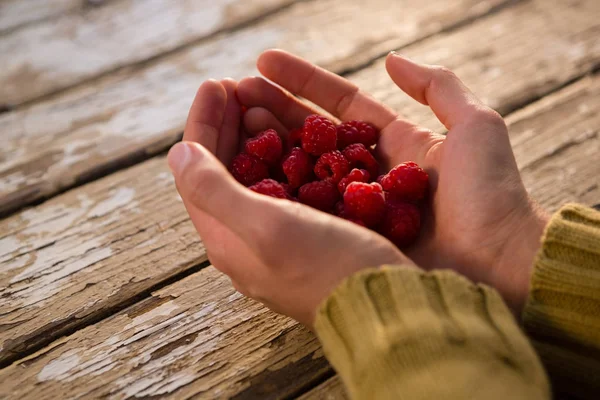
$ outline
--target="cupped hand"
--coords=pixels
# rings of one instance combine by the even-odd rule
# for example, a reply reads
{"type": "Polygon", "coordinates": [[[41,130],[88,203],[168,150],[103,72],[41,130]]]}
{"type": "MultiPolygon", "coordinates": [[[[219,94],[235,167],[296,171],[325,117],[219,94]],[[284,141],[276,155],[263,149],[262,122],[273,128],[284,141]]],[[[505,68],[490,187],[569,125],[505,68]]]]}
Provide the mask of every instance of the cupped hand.
{"type": "Polygon", "coordinates": [[[415,161],[430,174],[430,201],[422,234],[418,241],[406,254],[425,269],[451,268],[477,282],[482,282],[496,287],[515,311],[519,313],[527,296],[532,265],[547,218],[530,198],[522,182],[510,144],[506,125],[498,113],[487,107],[450,71],[442,67],[418,64],[393,52],[386,59],[386,69],[397,86],[418,102],[429,106],[448,131],[446,135],[436,134],[407,120],[365,93],[348,80],[283,51],[269,50],[258,59],[258,70],[278,87],[259,77],[246,78],[239,83],[238,97],[245,106],[250,107],[244,123],[251,131],[274,127],[285,131],[302,125],[303,118],[316,111],[295,97],[300,96],[312,102],[341,120],[368,120],[382,131],[376,148],[380,162],[386,170],[404,161],[415,161]]]}
{"type": "Polygon", "coordinates": [[[210,260],[215,267],[230,277],[237,291],[262,302],[275,311],[288,315],[309,326],[313,323],[317,306],[344,278],[361,269],[388,264],[413,264],[385,238],[355,224],[291,201],[272,198],[254,193],[236,182],[225,167],[238,151],[245,138],[244,129],[240,129],[241,107],[236,97],[236,83],[231,80],[207,81],[199,89],[190,111],[184,134],[184,141],[175,145],[168,154],[168,161],[174,175],[177,188],[195,227],[203,240],[210,260]]]}

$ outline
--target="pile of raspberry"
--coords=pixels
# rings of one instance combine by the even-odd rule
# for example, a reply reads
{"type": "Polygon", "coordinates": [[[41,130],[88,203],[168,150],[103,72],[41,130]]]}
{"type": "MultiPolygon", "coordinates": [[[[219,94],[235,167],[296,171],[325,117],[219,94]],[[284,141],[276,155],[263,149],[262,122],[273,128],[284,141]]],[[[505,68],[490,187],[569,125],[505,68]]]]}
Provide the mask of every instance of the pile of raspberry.
{"type": "Polygon", "coordinates": [[[246,141],[243,151],[232,160],[230,171],[237,180],[251,190],[268,196],[300,202],[319,210],[333,214],[380,233],[401,248],[408,246],[417,238],[421,224],[420,205],[425,198],[428,186],[428,174],[414,162],[403,162],[384,174],[380,175],[380,166],[372,153],[380,134],[375,127],[363,121],[350,121],[337,125],[321,115],[312,115],[306,118],[303,127],[290,132],[285,144],[275,130],[268,130],[246,141]]]}

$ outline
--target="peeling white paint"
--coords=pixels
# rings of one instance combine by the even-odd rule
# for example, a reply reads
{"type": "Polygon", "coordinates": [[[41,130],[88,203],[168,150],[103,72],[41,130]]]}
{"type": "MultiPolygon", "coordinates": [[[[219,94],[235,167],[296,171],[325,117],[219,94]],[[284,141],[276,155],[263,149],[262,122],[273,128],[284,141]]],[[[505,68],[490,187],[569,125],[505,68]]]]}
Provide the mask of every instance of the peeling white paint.
{"type": "Polygon", "coordinates": [[[50,380],[59,380],[68,377],[70,371],[78,365],[80,361],[80,357],[76,354],[77,350],[72,350],[63,354],[59,357],[46,364],[37,376],[38,381],[42,382],[50,380]]]}
{"type": "Polygon", "coordinates": [[[132,203],[136,193],[134,188],[120,187],[121,188],[110,190],[109,195],[111,197],[98,203],[94,207],[89,213],[89,217],[100,217],[112,212],[121,207],[126,206],[136,207],[138,202],[132,203]]]}
{"type": "Polygon", "coordinates": [[[143,314],[137,316],[132,319],[130,323],[123,328],[124,331],[132,328],[141,329],[145,326],[148,322],[157,317],[170,315],[174,311],[180,308],[173,300],[166,302],[155,308],[143,314]]]}

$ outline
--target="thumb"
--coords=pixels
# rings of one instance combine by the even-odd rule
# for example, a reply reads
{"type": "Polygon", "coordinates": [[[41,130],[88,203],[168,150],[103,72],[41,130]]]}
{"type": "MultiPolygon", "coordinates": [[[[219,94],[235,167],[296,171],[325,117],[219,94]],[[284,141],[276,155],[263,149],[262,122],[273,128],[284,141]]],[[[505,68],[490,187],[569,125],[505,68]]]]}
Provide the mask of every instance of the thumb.
{"type": "Polygon", "coordinates": [[[407,94],[419,102],[430,107],[442,124],[449,130],[460,124],[471,124],[491,122],[494,124],[503,122],[501,117],[493,110],[482,103],[464,84],[453,72],[444,67],[421,64],[415,62],[392,51],[386,60],[386,68],[393,81],[407,94]]]}
{"type": "Polygon", "coordinates": [[[277,218],[280,209],[273,199],[254,193],[237,182],[226,169],[222,163],[209,151],[198,143],[192,142],[180,142],[172,147],[168,155],[168,162],[174,176],[177,188],[182,198],[187,205],[198,209],[213,217],[227,227],[251,247],[257,246],[257,242],[265,233],[258,231],[269,227],[267,222],[277,218]]]}

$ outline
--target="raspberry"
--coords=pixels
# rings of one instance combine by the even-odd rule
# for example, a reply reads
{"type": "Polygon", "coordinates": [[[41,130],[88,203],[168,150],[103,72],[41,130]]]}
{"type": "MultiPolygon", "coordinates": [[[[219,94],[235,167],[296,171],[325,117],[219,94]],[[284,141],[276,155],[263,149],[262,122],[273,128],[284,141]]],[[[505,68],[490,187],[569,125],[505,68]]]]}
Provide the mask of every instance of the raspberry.
{"type": "Polygon", "coordinates": [[[336,126],[326,118],[318,115],[312,115],[306,118],[303,128],[302,140],[302,147],[305,152],[317,156],[337,149],[336,145],[337,141],[337,133],[336,126]]]}
{"type": "Polygon", "coordinates": [[[362,221],[368,226],[374,226],[378,224],[385,212],[385,196],[381,185],[374,183],[353,182],[348,185],[344,194],[344,206],[345,210],[349,215],[362,221]]]}
{"type": "Polygon", "coordinates": [[[419,209],[414,204],[408,203],[403,203],[387,202],[386,209],[382,222],[379,229],[380,233],[394,243],[397,247],[404,247],[414,242],[418,235],[421,221],[419,209]]]}
{"type": "Polygon", "coordinates": [[[278,182],[272,179],[265,179],[249,187],[249,189],[255,192],[265,195],[277,198],[286,199],[291,199],[291,197],[282,185],[278,182]]]}
{"type": "Polygon", "coordinates": [[[261,133],[255,137],[247,140],[245,146],[245,152],[248,154],[253,155],[260,159],[269,165],[274,165],[281,158],[282,152],[282,143],[281,139],[275,130],[270,129],[261,133]]]}
{"type": "Polygon", "coordinates": [[[310,156],[301,149],[299,148],[294,148],[285,158],[282,164],[283,171],[287,178],[289,185],[295,189],[310,181],[312,177],[313,169],[313,165],[310,156]]]}
{"type": "Polygon", "coordinates": [[[366,169],[369,173],[371,177],[377,176],[379,171],[379,166],[377,162],[371,153],[364,145],[360,143],[356,143],[348,146],[343,150],[343,154],[350,163],[350,167],[353,168],[366,169]]]}
{"type": "Polygon", "coordinates": [[[365,170],[358,169],[354,168],[350,173],[340,180],[338,184],[338,189],[342,196],[345,192],[346,188],[350,183],[355,182],[369,182],[370,178],[370,174],[365,170]]]}
{"type": "Polygon", "coordinates": [[[291,149],[295,147],[301,147],[301,141],[303,133],[303,129],[301,128],[297,128],[299,129],[294,129],[290,131],[288,136],[287,143],[289,149],[291,149]]]}
{"type": "Polygon", "coordinates": [[[338,148],[342,149],[354,143],[360,143],[368,147],[376,144],[379,134],[378,130],[371,124],[361,121],[348,121],[337,126],[338,148]]]}
{"type": "Polygon", "coordinates": [[[366,227],[366,224],[362,221],[358,219],[353,217],[346,212],[345,207],[343,201],[340,201],[335,205],[334,210],[335,215],[339,217],[355,223],[361,226],[366,227]]]}
{"type": "Polygon", "coordinates": [[[299,201],[314,208],[324,211],[329,211],[333,209],[336,203],[340,199],[340,195],[334,183],[329,180],[325,181],[317,181],[305,184],[298,190],[298,197],[299,201]]]}
{"type": "Polygon", "coordinates": [[[338,150],[326,153],[320,156],[315,166],[314,171],[318,178],[323,179],[331,178],[334,183],[338,183],[343,177],[347,175],[350,170],[348,161],[342,154],[338,150]]]}
{"type": "Polygon", "coordinates": [[[235,179],[244,185],[249,186],[269,177],[269,173],[268,166],[263,161],[252,155],[241,153],[234,157],[231,164],[230,170],[235,179]]]}
{"type": "Polygon", "coordinates": [[[418,201],[424,198],[428,185],[428,174],[414,162],[406,162],[396,166],[387,174],[381,180],[381,184],[383,188],[391,194],[393,198],[397,200],[414,201],[418,201]]]}

